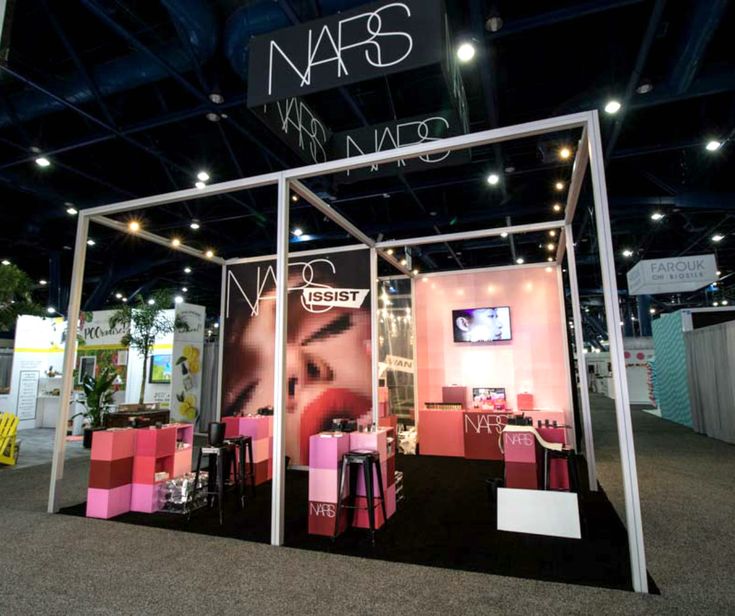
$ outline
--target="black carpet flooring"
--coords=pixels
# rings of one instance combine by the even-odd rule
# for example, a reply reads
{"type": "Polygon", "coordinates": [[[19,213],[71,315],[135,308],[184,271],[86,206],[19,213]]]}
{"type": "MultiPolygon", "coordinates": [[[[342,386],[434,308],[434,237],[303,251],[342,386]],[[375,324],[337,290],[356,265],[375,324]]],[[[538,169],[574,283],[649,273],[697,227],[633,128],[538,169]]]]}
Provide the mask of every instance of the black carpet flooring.
{"type": "MultiPolygon", "coordinates": [[[[403,471],[405,499],[387,525],[377,533],[375,547],[370,542],[369,531],[350,529],[334,543],[330,538],[308,535],[308,472],[291,470],[287,472],[285,543],[289,547],[414,564],[609,588],[632,589],[626,530],[603,490],[579,494],[583,538],[578,540],[505,532],[496,530],[496,516],[485,489],[485,479],[502,476],[502,463],[427,456],[398,456],[396,467],[403,471]]],[[[128,513],[113,519],[120,522],[265,543],[270,543],[270,483],[258,487],[255,498],[249,498],[245,511],[239,510],[234,493],[227,499],[224,524],[218,525],[216,508],[198,510],[191,518],[163,513],[150,514],[128,513]]],[[[84,516],[86,503],[60,510],[64,514],[84,516]]],[[[656,584],[648,577],[652,592],[657,593],[656,584]]]]}

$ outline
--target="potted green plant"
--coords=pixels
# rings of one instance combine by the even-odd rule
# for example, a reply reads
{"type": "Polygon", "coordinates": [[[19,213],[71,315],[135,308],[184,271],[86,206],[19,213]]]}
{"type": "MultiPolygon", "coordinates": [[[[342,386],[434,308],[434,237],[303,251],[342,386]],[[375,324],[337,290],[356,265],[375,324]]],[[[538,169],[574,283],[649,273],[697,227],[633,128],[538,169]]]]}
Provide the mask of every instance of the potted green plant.
{"type": "MultiPolygon", "coordinates": [[[[166,310],[171,306],[173,294],[169,291],[161,290],[153,293],[151,297],[146,301],[139,295],[137,301],[122,305],[110,318],[109,323],[111,328],[123,326],[128,330],[121,340],[121,345],[136,349],[143,359],[144,376],[146,374],[147,364],[157,337],[162,336],[178,331],[189,331],[189,326],[184,320],[178,317],[171,318],[166,315],[166,310]]],[[[139,397],[139,407],[143,407],[144,403],[146,380],[145,376],[141,380],[141,385],[139,397]]]]}
{"type": "Polygon", "coordinates": [[[33,291],[36,285],[26,273],[13,264],[0,266],[0,332],[11,331],[15,326],[17,317],[21,315],[36,315],[41,316],[45,314],[45,309],[33,297],[33,291]]]}
{"type": "Polygon", "coordinates": [[[85,395],[85,400],[84,404],[86,409],[82,414],[89,424],[84,428],[83,443],[84,448],[90,448],[92,443],[92,432],[103,428],[105,414],[113,403],[114,383],[118,375],[116,370],[111,366],[104,366],[97,377],[86,375],[83,379],[82,385],[85,395]]]}

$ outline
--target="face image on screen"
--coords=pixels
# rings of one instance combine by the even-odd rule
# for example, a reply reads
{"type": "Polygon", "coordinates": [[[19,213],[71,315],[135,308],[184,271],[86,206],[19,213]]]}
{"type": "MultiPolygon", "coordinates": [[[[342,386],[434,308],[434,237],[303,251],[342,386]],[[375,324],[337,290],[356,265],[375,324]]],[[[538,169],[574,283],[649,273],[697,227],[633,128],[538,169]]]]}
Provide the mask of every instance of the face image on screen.
{"type": "Polygon", "coordinates": [[[490,342],[511,340],[510,307],[494,307],[457,310],[452,311],[454,342],[490,342]]]}
{"type": "Polygon", "coordinates": [[[172,373],[172,369],[171,365],[172,357],[171,355],[154,355],[151,359],[149,382],[152,383],[157,383],[166,384],[171,382],[172,373]]]}
{"type": "Polygon", "coordinates": [[[493,404],[497,402],[505,402],[506,398],[506,392],[505,388],[473,388],[473,401],[477,403],[486,403],[493,404]]]}

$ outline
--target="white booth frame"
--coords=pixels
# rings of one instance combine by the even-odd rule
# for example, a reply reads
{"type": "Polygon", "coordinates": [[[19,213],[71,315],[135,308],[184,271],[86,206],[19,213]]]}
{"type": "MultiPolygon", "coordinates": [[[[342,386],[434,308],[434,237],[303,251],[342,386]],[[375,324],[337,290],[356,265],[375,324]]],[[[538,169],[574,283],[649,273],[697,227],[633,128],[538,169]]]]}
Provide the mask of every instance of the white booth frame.
{"type": "MultiPolygon", "coordinates": [[[[413,274],[388,253],[387,249],[541,231],[560,229],[556,262],[559,270],[566,253],[570,286],[585,451],[591,486],[596,489],[597,480],[582,332],[582,326],[572,224],[586,171],[590,169],[615,398],[616,417],[625,502],[625,514],[633,588],[638,592],[648,592],[648,586],[632,425],[626,376],[602,144],[598,112],[593,110],[448,138],[380,152],[210,185],[202,189],[186,189],[87,209],[79,211],[70,294],[67,340],[75,340],[78,327],[88,234],[90,221],[142,238],[222,267],[222,301],[224,306],[227,264],[231,262],[184,245],[172,247],[169,239],[141,230],[132,233],[125,224],[107,216],[169,204],[267,186],[277,186],[276,323],[275,348],[273,478],[271,517],[271,545],[282,546],[284,538],[285,465],[286,327],[288,293],[289,225],[290,194],[292,190],[371,250],[372,287],[373,408],[377,409],[377,256],[381,257],[409,277],[413,274]],[[581,128],[582,134],[575,156],[563,219],[558,220],[388,241],[377,241],[368,236],[301,183],[303,179],[412,158],[531,137],[551,132],[581,128]]],[[[56,428],[48,504],[48,512],[58,512],[60,483],[64,470],[65,430],[69,409],[63,404],[56,428]]],[[[76,350],[75,344],[65,346],[61,399],[69,399],[73,389],[72,376],[76,350]]],[[[218,417],[221,403],[221,369],[218,384],[218,417]]],[[[218,352],[221,366],[223,334],[218,352]]],[[[571,376],[567,365],[565,373],[571,376]]]]}

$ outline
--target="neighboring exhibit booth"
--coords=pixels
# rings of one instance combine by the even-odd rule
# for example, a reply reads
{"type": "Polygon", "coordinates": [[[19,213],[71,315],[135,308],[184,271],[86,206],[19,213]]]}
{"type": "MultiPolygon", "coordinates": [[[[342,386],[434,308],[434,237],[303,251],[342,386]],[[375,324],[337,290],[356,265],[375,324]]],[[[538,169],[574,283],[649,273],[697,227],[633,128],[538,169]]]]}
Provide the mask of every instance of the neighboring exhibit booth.
{"type": "MultiPolygon", "coordinates": [[[[588,112],[414,144],[410,146],[80,211],[69,310],[69,335],[76,335],[89,222],[94,222],[182,252],[222,268],[219,411],[229,437],[251,439],[258,495],[244,510],[253,527],[236,536],[263,540],[265,533],[272,544],[552,580],[648,589],[637,478],[598,116],[588,112]],[[563,214],[535,222],[428,236],[377,240],[364,233],[304,184],[308,179],[551,133],[570,130],[578,140],[563,214]],[[583,348],[572,226],[582,185],[589,169],[598,237],[624,490],[626,533],[597,483],[584,353],[577,353],[578,386],[572,377],[564,285],[568,279],[575,348],[583,348]],[[146,208],[267,186],[277,187],[277,255],[225,260],[143,230],[132,231],[117,216],[146,208]],[[438,243],[549,231],[559,234],[551,261],[419,276],[393,253],[438,243]],[[354,238],[359,244],[289,254],[291,194],[295,194],[354,238]],[[405,309],[403,326],[413,325],[413,343],[391,354],[378,320],[389,318],[382,290],[394,280],[378,280],[378,257],[410,281],[411,303],[405,309]],[[412,397],[419,456],[397,456],[396,421],[387,411],[392,401],[412,397]],[[388,370],[416,374],[414,389],[397,394],[400,383],[388,370]],[[572,451],[580,440],[584,454],[583,479],[577,481],[572,451]],[[367,546],[362,532],[346,531],[347,525],[379,528],[367,546]],[[352,517],[343,513],[347,495],[363,509],[352,517]],[[350,465],[357,465],[365,475],[344,475],[350,465]],[[504,477],[505,485],[477,480],[504,477]],[[404,482],[409,496],[400,503],[404,482]],[[574,398],[580,403],[575,421],[574,398]]],[[[148,458],[147,486],[176,450],[191,447],[186,431],[174,425],[160,443],[150,433],[119,437],[102,455],[119,455],[120,465],[134,464],[140,454],[148,458]]],[[[65,442],[58,428],[48,508],[57,512],[65,442]]],[[[205,514],[190,523],[202,532],[227,535],[232,512],[225,511],[225,526],[202,529],[205,514]]],[[[135,522],[187,529],[186,521],[165,522],[153,515],[135,522]]],[[[65,350],[64,367],[74,365],[74,348],[65,350]]],[[[65,372],[61,394],[70,395],[72,382],[65,372]]]]}
{"type": "MultiPolygon", "coordinates": [[[[635,338],[624,338],[624,355],[626,367],[626,375],[631,404],[657,407],[654,388],[654,359],[655,355],[653,339],[649,337],[637,337],[635,338]]],[[[586,354],[586,359],[591,391],[614,398],[614,391],[609,352],[594,352],[586,354]]]]}

